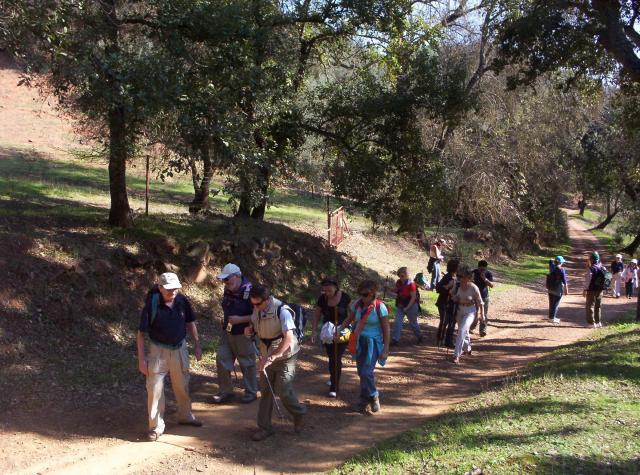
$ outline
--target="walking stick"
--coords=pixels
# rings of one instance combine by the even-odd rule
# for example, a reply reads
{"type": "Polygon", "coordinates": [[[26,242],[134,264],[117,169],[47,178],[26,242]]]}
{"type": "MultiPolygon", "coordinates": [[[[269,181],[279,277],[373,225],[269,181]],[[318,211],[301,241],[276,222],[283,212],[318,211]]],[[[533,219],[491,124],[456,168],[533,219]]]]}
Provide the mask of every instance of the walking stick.
{"type": "Polygon", "coordinates": [[[273,399],[274,405],[280,419],[285,419],[278,402],[274,391],[265,368],[263,368],[263,372],[273,399]]]}
{"type": "Polygon", "coordinates": [[[339,391],[338,366],[338,340],[339,336],[338,329],[338,306],[334,307],[334,325],[335,329],[334,342],[334,366],[333,381],[335,390],[337,398],[339,391]]]}

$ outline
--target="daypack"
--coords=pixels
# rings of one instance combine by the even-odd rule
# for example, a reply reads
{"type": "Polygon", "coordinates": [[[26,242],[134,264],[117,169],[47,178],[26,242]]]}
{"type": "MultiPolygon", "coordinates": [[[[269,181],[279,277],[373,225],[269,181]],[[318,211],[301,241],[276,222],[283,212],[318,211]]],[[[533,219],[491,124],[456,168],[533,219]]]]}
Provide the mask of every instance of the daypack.
{"type": "Polygon", "coordinates": [[[303,309],[300,305],[296,304],[289,304],[283,303],[278,307],[277,312],[278,318],[280,318],[281,308],[286,307],[293,312],[293,318],[295,326],[295,330],[294,333],[297,338],[299,343],[302,343],[304,336],[304,332],[306,324],[306,317],[303,309]]]}
{"type": "Polygon", "coordinates": [[[562,280],[562,274],[561,270],[556,268],[552,271],[546,276],[546,289],[551,290],[556,289],[562,280]]]}
{"type": "Polygon", "coordinates": [[[418,272],[420,273],[417,273],[413,280],[418,285],[424,287],[428,287],[428,282],[425,277],[423,272],[418,272]]]}
{"type": "MultiPolygon", "coordinates": [[[[419,288],[416,284],[416,296],[415,303],[417,303],[420,310],[421,312],[421,297],[419,288]]],[[[396,306],[399,306],[399,297],[396,297],[396,306]]],[[[396,287],[397,292],[399,293],[400,288],[396,287]]]]}
{"type": "Polygon", "coordinates": [[[593,290],[600,291],[609,289],[612,279],[612,273],[603,266],[601,266],[597,268],[597,270],[592,277],[592,282],[593,290]]]}

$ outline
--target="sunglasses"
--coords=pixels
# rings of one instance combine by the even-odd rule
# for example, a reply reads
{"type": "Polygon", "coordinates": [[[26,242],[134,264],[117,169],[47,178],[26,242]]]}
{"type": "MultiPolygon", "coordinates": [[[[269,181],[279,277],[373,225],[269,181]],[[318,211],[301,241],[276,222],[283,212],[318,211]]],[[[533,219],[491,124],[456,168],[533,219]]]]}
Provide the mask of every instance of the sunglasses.
{"type": "Polygon", "coordinates": [[[360,296],[365,298],[370,296],[373,295],[369,292],[365,293],[361,293],[359,294],[360,296]]]}
{"type": "Polygon", "coordinates": [[[251,301],[252,305],[257,306],[261,305],[265,302],[267,301],[265,300],[261,300],[257,302],[254,302],[252,299],[251,301]]]}

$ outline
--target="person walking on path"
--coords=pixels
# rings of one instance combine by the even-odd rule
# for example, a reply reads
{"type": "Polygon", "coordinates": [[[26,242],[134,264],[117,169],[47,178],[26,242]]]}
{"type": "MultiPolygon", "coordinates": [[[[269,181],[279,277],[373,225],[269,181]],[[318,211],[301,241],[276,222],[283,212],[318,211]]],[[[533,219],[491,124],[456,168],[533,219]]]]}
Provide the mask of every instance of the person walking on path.
{"type": "Polygon", "coordinates": [[[436,342],[438,346],[446,344],[445,337],[449,332],[449,327],[451,327],[449,340],[452,340],[453,333],[455,326],[455,316],[453,310],[453,302],[451,296],[452,291],[457,282],[456,276],[460,262],[456,259],[452,259],[447,262],[446,273],[439,282],[436,289],[438,296],[436,301],[436,305],[438,309],[440,319],[437,333],[436,342]]]}
{"type": "Polygon", "coordinates": [[[223,403],[233,398],[233,383],[231,375],[237,359],[243,376],[244,394],[239,401],[243,403],[249,403],[257,399],[256,356],[255,346],[252,340],[248,339],[244,336],[244,330],[249,324],[253,310],[249,296],[252,285],[242,274],[241,270],[236,264],[228,263],[216,278],[224,282],[225,287],[222,301],[223,317],[221,342],[217,351],[216,364],[218,377],[219,391],[213,398],[213,402],[218,404],[223,403]]]}
{"type": "Polygon", "coordinates": [[[597,251],[593,251],[588,258],[587,263],[588,270],[585,274],[584,283],[583,296],[586,297],[586,317],[587,323],[595,328],[602,327],[601,318],[601,307],[602,299],[605,287],[606,274],[606,270],[600,261],[600,257],[597,251]]]}
{"type": "Polygon", "coordinates": [[[548,293],[549,303],[549,315],[548,317],[552,323],[560,323],[560,320],[557,316],[560,302],[563,295],[568,295],[567,277],[564,267],[565,259],[561,256],[557,256],[554,260],[553,270],[548,274],[546,284],[548,293]]]}
{"type": "Polygon", "coordinates": [[[457,305],[456,319],[458,327],[458,332],[456,340],[453,358],[453,363],[458,365],[461,354],[465,353],[471,355],[471,341],[469,331],[471,325],[475,318],[476,312],[478,313],[480,322],[484,322],[484,305],[478,287],[472,282],[473,276],[472,270],[465,266],[458,270],[458,276],[460,284],[453,295],[453,299],[457,305]]]}
{"type": "Polygon", "coordinates": [[[250,337],[254,335],[258,337],[260,356],[258,368],[260,372],[260,391],[261,395],[257,419],[258,431],[253,434],[252,440],[261,441],[274,434],[272,420],[273,405],[278,403],[274,399],[274,393],[279,397],[287,411],[293,416],[294,428],[295,433],[300,433],[303,427],[306,407],[300,403],[293,387],[299,350],[299,344],[295,332],[294,313],[289,307],[271,295],[270,289],[262,285],[255,285],[250,292],[250,299],[254,309],[251,319],[251,324],[245,328],[245,336],[250,337]]]}
{"type": "Polygon", "coordinates": [[[417,344],[422,343],[422,336],[418,321],[418,316],[420,309],[418,299],[418,291],[415,282],[410,279],[407,267],[400,267],[396,273],[399,278],[396,282],[396,313],[394,322],[390,345],[394,346],[398,344],[400,339],[405,315],[406,315],[412,330],[417,340],[417,344]]]}
{"type": "Polygon", "coordinates": [[[347,346],[347,341],[337,333],[337,328],[347,319],[351,298],[347,293],[340,290],[337,280],[330,278],[324,278],[321,283],[322,292],[316,304],[312,328],[311,342],[315,344],[319,320],[323,319],[323,330],[321,334],[331,335],[331,340],[323,341],[328,358],[330,381],[329,397],[333,398],[337,396],[342,370],[342,358],[347,346]]]}
{"type": "Polygon", "coordinates": [[[381,411],[379,392],[376,386],[375,375],[376,364],[384,366],[389,355],[390,331],[387,306],[377,298],[377,283],[370,280],[364,280],[358,287],[359,299],[351,304],[349,316],[341,326],[347,326],[355,321],[354,328],[349,341],[349,350],[355,358],[357,367],[357,372],[360,379],[360,399],[358,405],[358,410],[364,413],[381,411]]]}
{"type": "MultiPolygon", "coordinates": [[[[478,262],[478,267],[473,272],[473,282],[478,288],[484,303],[484,319],[480,324],[479,333],[481,337],[486,336],[487,332],[488,320],[489,298],[489,289],[493,287],[493,275],[488,269],[488,263],[485,259],[478,262]]],[[[479,321],[477,312],[470,331],[473,332],[479,321]]]]}
{"type": "Polygon", "coordinates": [[[638,263],[637,259],[632,259],[628,265],[623,272],[622,279],[625,285],[625,291],[627,299],[631,299],[633,295],[633,290],[638,287],[638,263]]]}
{"type": "Polygon", "coordinates": [[[430,289],[435,290],[437,284],[440,278],[440,266],[444,259],[442,252],[442,246],[446,243],[442,238],[436,240],[430,248],[429,255],[428,270],[431,274],[431,278],[430,289]]]}
{"type": "Polygon", "coordinates": [[[621,290],[622,280],[622,274],[624,270],[624,265],[621,254],[617,254],[611,266],[612,279],[613,295],[615,298],[619,298],[621,296],[622,288],[621,290]]]}
{"type": "Polygon", "coordinates": [[[136,339],[139,371],[146,377],[148,424],[147,440],[154,441],[164,433],[165,427],[164,415],[165,409],[164,380],[169,373],[178,408],[179,424],[199,427],[203,424],[194,417],[189,394],[189,356],[186,341],[187,331],[193,340],[196,359],[201,360],[202,352],[194,315],[191,305],[187,298],[178,292],[182,287],[176,274],[168,272],[161,275],[157,285],[148,292],[142,312],[136,339]],[[145,356],[145,334],[148,334],[150,340],[149,355],[145,356]]]}

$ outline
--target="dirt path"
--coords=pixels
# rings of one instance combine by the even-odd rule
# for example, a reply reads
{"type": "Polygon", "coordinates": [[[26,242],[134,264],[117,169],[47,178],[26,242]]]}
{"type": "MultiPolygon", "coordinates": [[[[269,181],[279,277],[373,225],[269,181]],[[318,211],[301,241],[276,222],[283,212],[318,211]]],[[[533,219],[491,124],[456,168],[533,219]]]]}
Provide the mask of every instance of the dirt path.
{"type": "MultiPolygon", "coordinates": [[[[347,458],[379,441],[412,427],[441,412],[451,405],[478,393],[493,381],[513,373],[535,358],[552,349],[584,337],[591,331],[584,323],[583,299],[581,293],[585,251],[599,247],[596,239],[575,220],[570,220],[570,233],[574,247],[568,262],[571,294],[562,301],[560,313],[561,324],[554,326],[546,321],[547,298],[541,283],[494,293],[491,299],[489,336],[479,341],[475,339],[474,356],[465,358],[460,366],[451,366],[444,351],[432,347],[435,320],[422,321],[422,326],[429,336],[421,346],[413,346],[413,338],[405,332],[400,346],[393,353],[386,368],[377,370],[383,412],[375,416],[363,416],[351,410],[358,396],[358,383],[354,364],[346,365],[341,398],[337,400],[326,399],[326,357],[317,349],[306,346],[296,384],[300,397],[310,406],[306,430],[301,436],[294,436],[290,422],[276,424],[278,434],[262,443],[251,443],[249,436],[255,428],[256,403],[245,405],[212,406],[203,401],[215,391],[215,384],[202,384],[194,394],[194,411],[205,424],[201,429],[185,428],[169,423],[166,434],[157,443],[139,442],[135,440],[144,426],[144,413],[122,434],[105,438],[61,439],[53,430],[50,435],[1,432],[0,455],[0,473],[112,473],[243,473],[322,472],[334,467],[347,458]]],[[[629,300],[607,298],[604,304],[604,321],[635,307],[629,300]]]]}

